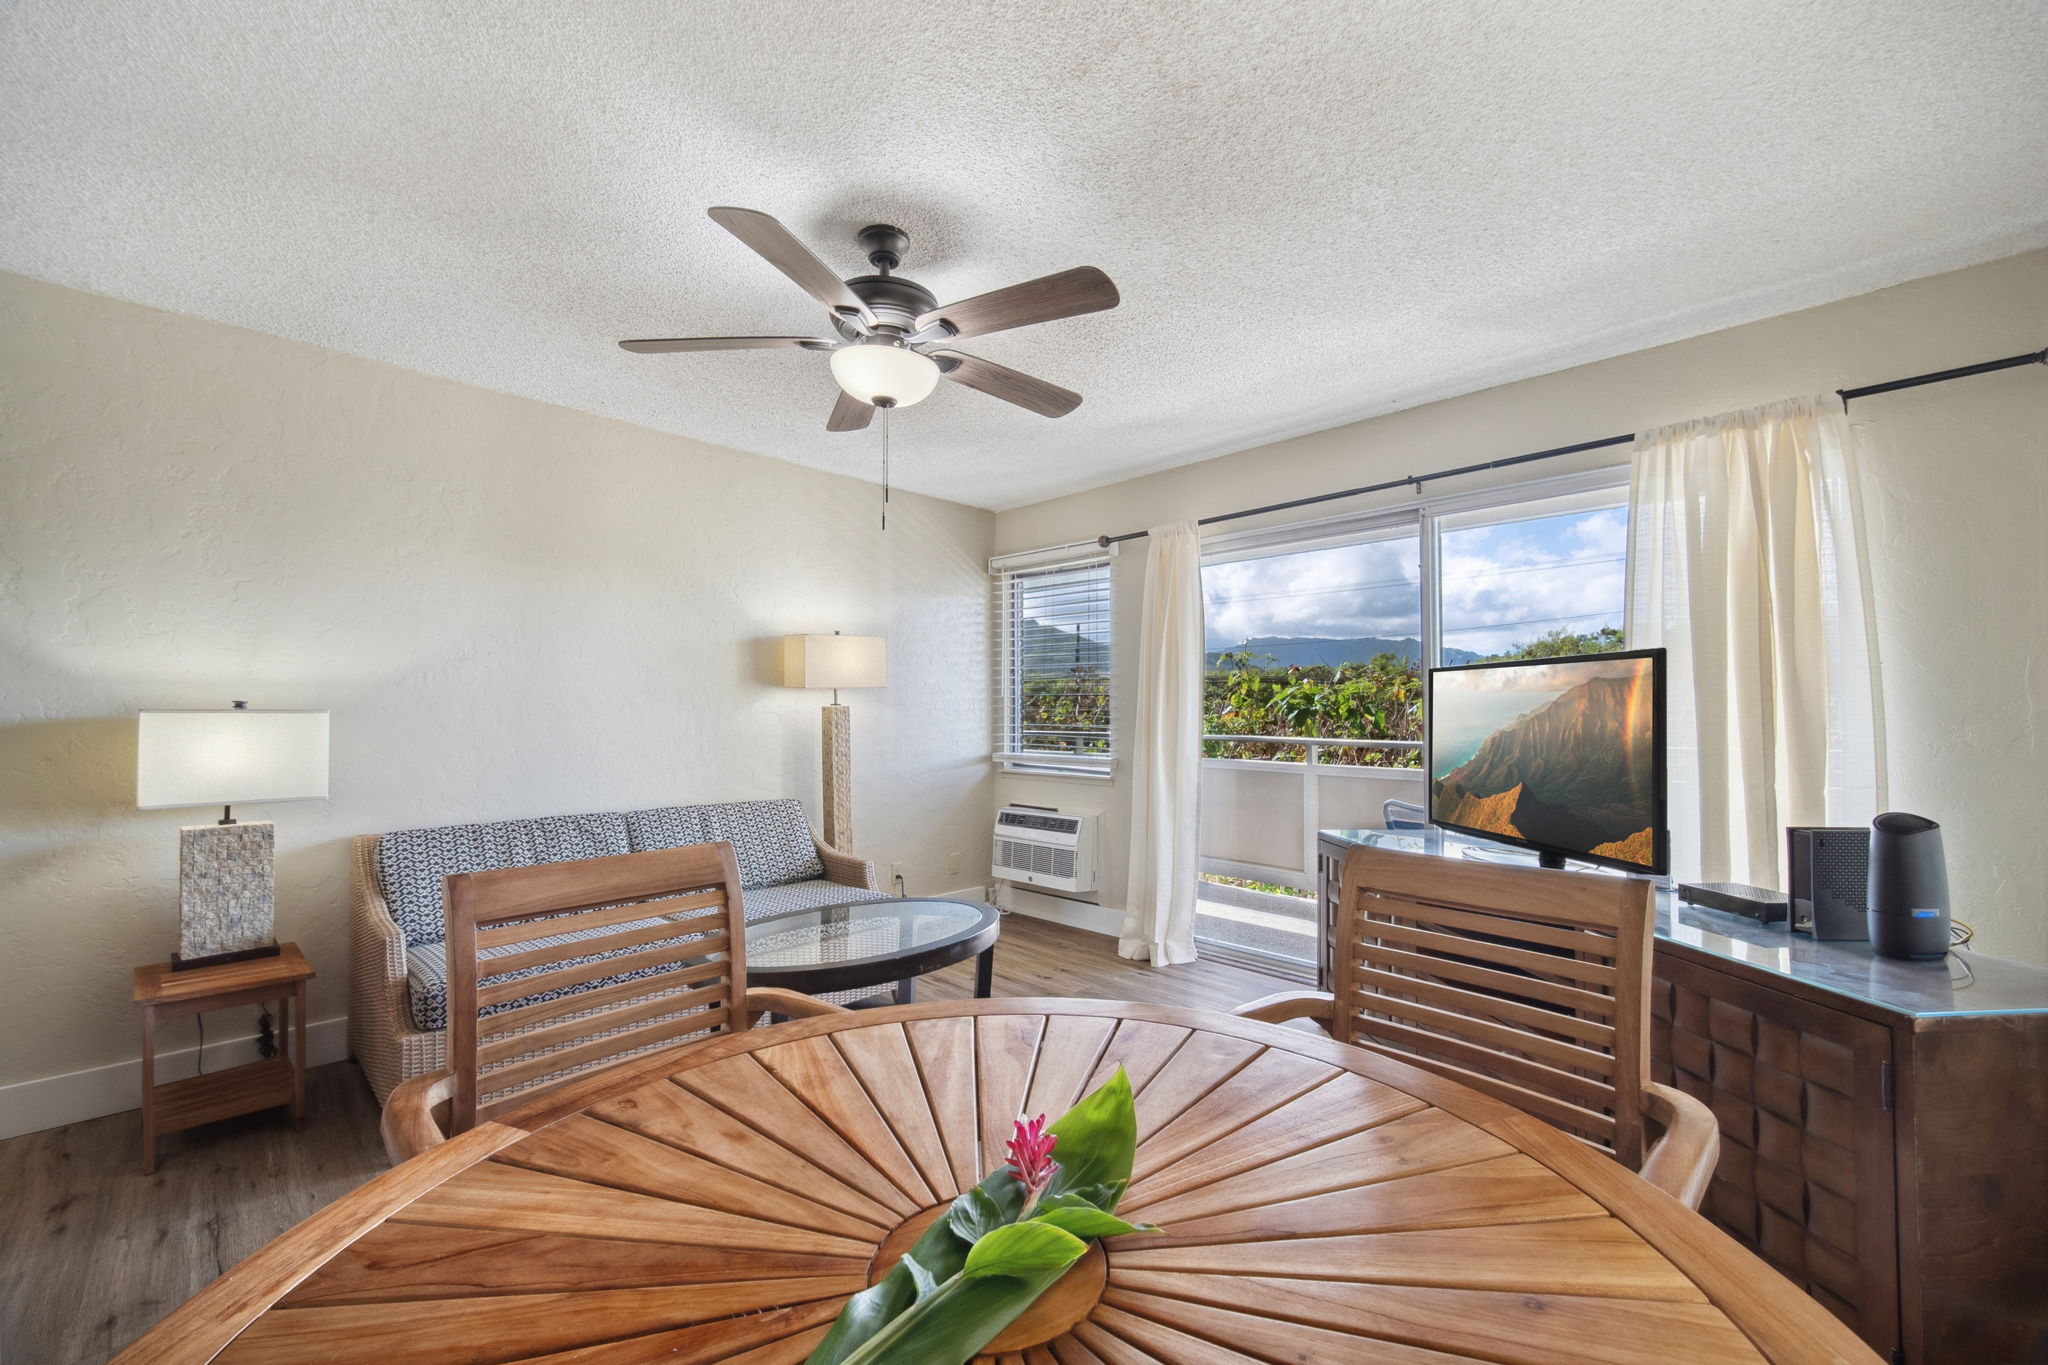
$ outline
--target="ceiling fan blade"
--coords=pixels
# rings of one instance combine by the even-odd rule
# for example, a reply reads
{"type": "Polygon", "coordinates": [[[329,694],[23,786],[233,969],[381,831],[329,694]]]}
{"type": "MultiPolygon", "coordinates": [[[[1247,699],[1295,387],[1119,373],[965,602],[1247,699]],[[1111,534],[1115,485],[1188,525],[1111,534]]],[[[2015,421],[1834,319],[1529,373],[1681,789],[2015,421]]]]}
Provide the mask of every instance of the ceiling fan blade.
{"type": "Polygon", "coordinates": [[[771,215],[738,207],[711,207],[708,215],[834,312],[851,312],[872,326],[874,320],[861,299],[833,271],[771,215]]]}
{"type": "Polygon", "coordinates": [[[618,343],[621,348],[631,352],[647,354],[676,352],[783,348],[832,349],[840,343],[824,338],[787,337],[711,337],[706,338],[648,339],[625,340],[618,343]]]}
{"type": "Polygon", "coordinates": [[[1112,308],[1121,301],[1117,289],[1105,273],[1094,267],[1079,267],[933,309],[916,319],[919,331],[943,320],[957,338],[975,336],[1112,308]]]}
{"type": "Polygon", "coordinates": [[[932,357],[940,363],[945,378],[1051,418],[1063,417],[1081,404],[1083,398],[1078,393],[1008,367],[957,351],[936,351],[932,357]]]}
{"type": "Polygon", "coordinates": [[[827,424],[827,430],[833,432],[853,431],[866,428],[872,420],[875,410],[871,405],[854,398],[842,391],[838,396],[827,424]]]}

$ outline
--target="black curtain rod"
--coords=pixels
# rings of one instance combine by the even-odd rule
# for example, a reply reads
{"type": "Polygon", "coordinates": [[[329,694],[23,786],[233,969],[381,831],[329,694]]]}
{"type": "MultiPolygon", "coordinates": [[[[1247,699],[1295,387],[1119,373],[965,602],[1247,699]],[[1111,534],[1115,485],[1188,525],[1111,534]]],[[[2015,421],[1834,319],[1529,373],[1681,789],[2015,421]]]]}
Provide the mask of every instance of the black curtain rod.
{"type": "MultiPolygon", "coordinates": [[[[1472,473],[1514,466],[1634,442],[1635,432],[1620,435],[1333,492],[1201,518],[1197,525],[1210,525],[1397,488],[1411,487],[1419,491],[1423,483],[1472,473]]],[[[1846,407],[1854,399],[2032,364],[2048,364],[2048,347],[2040,351],[1860,387],[1835,391],[1846,407]]],[[[1115,536],[1100,535],[1097,542],[1102,547],[1148,536],[1143,530],[1115,536]]]]}

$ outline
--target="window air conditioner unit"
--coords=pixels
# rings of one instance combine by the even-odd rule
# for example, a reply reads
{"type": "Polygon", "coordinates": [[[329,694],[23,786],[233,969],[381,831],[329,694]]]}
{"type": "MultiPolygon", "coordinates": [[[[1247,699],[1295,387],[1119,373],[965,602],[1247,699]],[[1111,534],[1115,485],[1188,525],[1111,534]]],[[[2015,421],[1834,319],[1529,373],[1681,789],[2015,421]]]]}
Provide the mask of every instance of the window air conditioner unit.
{"type": "Polygon", "coordinates": [[[993,875],[997,878],[1030,886],[1070,892],[1088,892],[1096,889],[1099,813],[1065,813],[1049,808],[1024,805],[1005,806],[997,811],[993,837],[993,875]]]}

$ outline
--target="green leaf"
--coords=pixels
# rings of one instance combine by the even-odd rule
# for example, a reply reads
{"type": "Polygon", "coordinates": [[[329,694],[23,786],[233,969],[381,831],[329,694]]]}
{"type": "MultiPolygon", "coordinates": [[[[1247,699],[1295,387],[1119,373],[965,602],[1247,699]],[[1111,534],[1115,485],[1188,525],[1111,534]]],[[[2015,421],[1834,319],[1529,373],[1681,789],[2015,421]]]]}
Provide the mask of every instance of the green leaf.
{"type": "MultiPolygon", "coordinates": [[[[920,1288],[912,1270],[900,1261],[880,1282],[852,1296],[831,1330],[808,1359],[807,1365],[840,1365],[856,1358],[866,1343],[915,1306],[933,1296],[920,1288]]],[[[912,1259],[941,1286],[959,1275],[973,1238],[959,1233],[950,1214],[932,1223],[903,1259],[912,1259]]],[[[980,1195],[994,1211],[994,1226],[1013,1222],[1021,1210],[1024,1191],[1006,1167],[990,1174],[968,1195],[980,1195]]]]}
{"type": "MultiPolygon", "coordinates": [[[[1111,1078],[1048,1127],[1059,1139],[1054,1155],[1060,1166],[1048,1188],[1047,1194],[1069,1193],[1091,1186],[1110,1184],[1121,1188],[1128,1185],[1132,1174],[1137,1136],[1133,1091],[1126,1074],[1120,1065],[1111,1078]]],[[[1103,1206],[1113,1211],[1115,1200],[1103,1206]]]]}
{"type": "Polygon", "coordinates": [[[951,1279],[869,1342],[860,1352],[844,1358],[844,1365],[953,1365],[970,1360],[1036,1301],[1065,1271],[1056,1270],[1025,1278],[1002,1275],[951,1279]]]}
{"type": "MultiPolygon", "coordinates": [[[[1007,1211],[988,1193],[979,1187],[969,1190],[956,1199],[947,1217],[954,1231],[970,1246],[995,1228],[1013,1220],[1021,1205],[1021,1198],[1007,1211]]],[[[1006,1175],[1014,1185],[1014,1176],[1005,1171],[991,1175],[990,1182],[1006,1175]]]]}
{"type": "Polygon", "coordinates": [[[1027,1278],[1063,1271],[1087,1251],[1087,1242],[1045,1221],[1035,1219],[998,1228],[979,1239],[969,1251],[962,1273],[969,1279],[996,1276],[1027,1278]]]}
{"type": "Polygon", "coordinates": [[[1079,1201],[1105,1211],[1112,1210],[1117,1207],[1125,1191],[1124,1183],[1106,1183],[1067,1189],[1061,1193],[1045,1195],[1040,1201],[1038,1207],[1042,1208],[1062,1206],[1070,1201],[1079,1201]]]}
{"type": "MultiPolygon", "coordinates": [[[[880,1283],[852,1297],[831,1330],[809,1357],[808,1365],[904,1365],[963,1361],[975,1354],[1050,1287],[1086,1249],[1086,1241],[1043,1217],[1019,1224],[1025,1191],[1005,1166],[958,1199],[947,1217],[937,1220],[880,1283]],[[980,1267],[971,1277],[965,1271],[970,1258],[980,1267]]],[[[1049,1127],[1060,1139],[1055,1155],[1061,1166],[1038,1207],[1052,1211],[1093,1209],[1108,1218],[1130,1184],[1136,1140],[1136,1123],[1131,1084],[1120,1067],[1109,1080],[1049,1127]]],[[[1120,1231],[1134,1226],[1115,1219],[1120,1231]]]]}
{"type": "Polygon", "coordinates": [[[898,1263],[908,1271],[915,1285],[917,1297],[923,1298],[932,1294],[938,1287],[938,1282],[931,1274],[913,1255],[906,1253],[898,1263]]]}
{"type": "Polygon", "coordinates": [[[1155,1225],[1130,1223],[1079,1197],[1070,1195],[1050,1197],[1042,1202],[1030,1221],[1046,1222],[1082,1239],[1107,1237],[1159,1230],[1155,1225]]]}

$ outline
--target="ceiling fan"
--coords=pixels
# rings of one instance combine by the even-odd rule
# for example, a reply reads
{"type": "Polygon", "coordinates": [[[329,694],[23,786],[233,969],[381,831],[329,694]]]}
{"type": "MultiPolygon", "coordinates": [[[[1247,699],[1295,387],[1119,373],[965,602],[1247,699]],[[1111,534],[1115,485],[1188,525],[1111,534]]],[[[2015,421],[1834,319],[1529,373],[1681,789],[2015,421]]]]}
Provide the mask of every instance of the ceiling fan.
{"type": "Polygon", "coordinates": [[[866,428],[876,408],[909,406],[928,396],[942,377],[1049,417],[1062,417],[1082,402],[1078,393],[1005,366],[949,348],[951,341],[1113,308],[1121,301],[1114,285],[1100,269],[1081,266],[940,307],[930,290],[895,272],[909,244],[906,234],[891,225],[871,225],[857,237],[876,273],[843,280],[771,215],[743,208],[712,207],[708,215],[827,307],[835,337],[729,337],[625,340],[618,345],[635,353],[787,348],[830,352],[832,373],[842,391],[826,425],[833,432],[866,428]]]}

